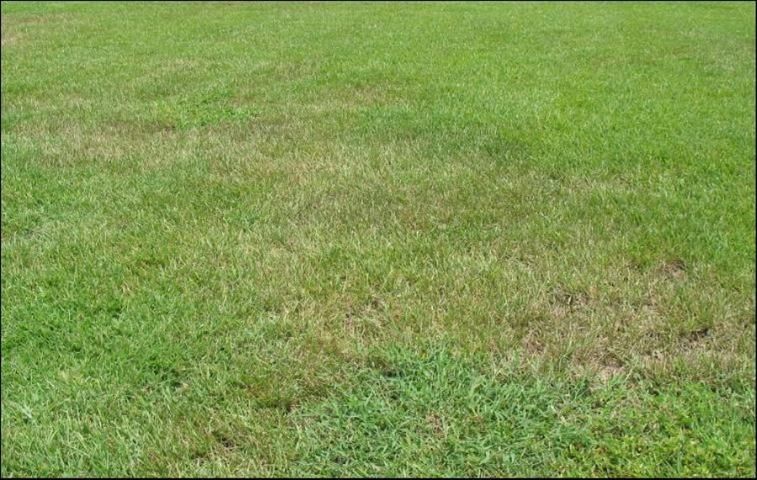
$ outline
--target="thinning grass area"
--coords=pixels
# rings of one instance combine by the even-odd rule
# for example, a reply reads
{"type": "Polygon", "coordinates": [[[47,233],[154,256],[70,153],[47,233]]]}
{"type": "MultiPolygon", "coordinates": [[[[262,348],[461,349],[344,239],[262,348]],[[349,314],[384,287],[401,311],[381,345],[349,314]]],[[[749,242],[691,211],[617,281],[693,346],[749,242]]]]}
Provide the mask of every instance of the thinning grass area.
{"type": "Polygon", "coordinates": [[[753,3],[636,4],[562,3],[495,4],[177,3],[2,2],[2,475],[736,475],[755,475],[755,8],[753,3]]]}

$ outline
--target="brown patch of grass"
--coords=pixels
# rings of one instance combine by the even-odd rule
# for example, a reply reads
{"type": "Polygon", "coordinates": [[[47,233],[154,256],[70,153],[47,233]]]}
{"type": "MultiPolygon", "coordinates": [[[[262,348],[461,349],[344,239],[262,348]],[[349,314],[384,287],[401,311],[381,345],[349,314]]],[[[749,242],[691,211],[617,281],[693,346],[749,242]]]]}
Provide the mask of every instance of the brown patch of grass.
{"type": "Polygon", "coordinates": [[[562,308],[566,308],[571,311],[587,305],[589,302],[589,295],[585,292],[568,290],[558,287],[552,291],[550,298],[550,303],[555,306],[562,308]]]}
{"type": "Polygon", "coordinates": [[[349,336],[362,338],[382,328],[383,324],[381,317],[386,309],[383,301],[378,296],[372,296],[363,302],[358,303],[348,300],[348,305],[344,317],[344,327],[349,336]]]}
{"type": "Polygon", "coordinates": [[[539,339],[537,335],[534,331],[529,331],[527,335],[522,339],[521,344],[524,351],[531,355],[543,355],[545,351],[545,346],[542,340],[539,339]]]}
{"type": "Polygon", "coordinates": [[[657,273],[667,279],[678,281],[686,279],[687,267],[684,261],[678,258],[677,258],[663,262],[657,269],[657,273]]]}
{"type": "Polygon", "coordinates": [[[597,378],[602,382],[606,382],[612,378],[621,375],[625,373],[625,369],[622,363],[618,359],[611,356],[605,356],[597,369],[597,378]]]}
{"type": "Polygon", "coordinates": [[[445,437],[445,430],[443,420],[438,414],[434,413],[430,413],[426,418],[426,422],[430,425],[434,433],[438,437],[445,437]]]}
{"type": "Polygon", "coordinates": [[[13,45],[17,42],[21,35],[16,31],[14,27],[10,27],[10,20],[6,20],[7,15],[3,15],[0,24],[0,46],[4,47],[13,45]]]}
{"type": "Polygon", "coordinates": [[[56,24],[62,22],[67,17],[63,14],[52,14],[50,13],[42,15],[22,15],[6,13],[2,15],[2,22],[0,22],[0,45],[4,47],[17,45],[21,41],[30,33],[29,27],[35,27],[41,25],[46,25],[55,22],[56,24]]]}
{"type": "Polygon", "coordinates": [[[20,37],[18,34],[12,33],[6,33],[7,29],[3,27],[2,32],[0,39],[0,47],[8,47],[16,44],[20,37]]]}
{"type": "Polygon", "coordinates": [[[686,349],[697,348],[701,348],[703,344],[712,338],[711,327],[703,327],[696,330],[682,334],[681,340],[682,348],[686,349]]]}
{"type": "Polygon", "coordinates": [[[232,450],[237,448],[237,443],[235,439],[227,431],[219,430],[212,430],[211,434],[217,445],[219,445],[222,449],[227,450],[232,450]]]}

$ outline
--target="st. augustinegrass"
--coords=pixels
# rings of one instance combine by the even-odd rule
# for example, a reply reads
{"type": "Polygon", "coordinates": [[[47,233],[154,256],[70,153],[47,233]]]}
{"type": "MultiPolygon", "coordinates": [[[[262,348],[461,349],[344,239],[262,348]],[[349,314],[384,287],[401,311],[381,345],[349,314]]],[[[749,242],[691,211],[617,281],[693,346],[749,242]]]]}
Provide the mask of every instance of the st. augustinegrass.
{"type": "Polygon", "coordinates": [[[2,476],[199,476],[576,476],[755,476],[755,3],[176,3],[2,2],[2,476]]]}

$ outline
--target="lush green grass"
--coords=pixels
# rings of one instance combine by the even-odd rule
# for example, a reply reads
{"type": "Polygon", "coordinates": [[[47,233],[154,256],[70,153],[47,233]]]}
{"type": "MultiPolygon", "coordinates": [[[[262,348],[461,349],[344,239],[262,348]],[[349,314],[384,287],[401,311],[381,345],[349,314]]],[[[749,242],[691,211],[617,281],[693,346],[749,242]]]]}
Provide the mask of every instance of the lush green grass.
{"type": "Polygon", "coordinates": [[[130,4],[2,2],[2,475],[755,475],[755,3],[579,4],[268,4],[202,3],[130,4]]]}

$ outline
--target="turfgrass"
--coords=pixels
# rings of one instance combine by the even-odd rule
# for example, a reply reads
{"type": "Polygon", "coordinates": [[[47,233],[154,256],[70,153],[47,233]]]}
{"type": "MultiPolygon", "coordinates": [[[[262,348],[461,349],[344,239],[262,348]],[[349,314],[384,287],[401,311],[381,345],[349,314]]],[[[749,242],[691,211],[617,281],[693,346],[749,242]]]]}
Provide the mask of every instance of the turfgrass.
{"type": "Polygon", "coordinates": [[[2,3],[2,475],[755,475],[755,3],[366,4],[306,3],[2,3]]]}

